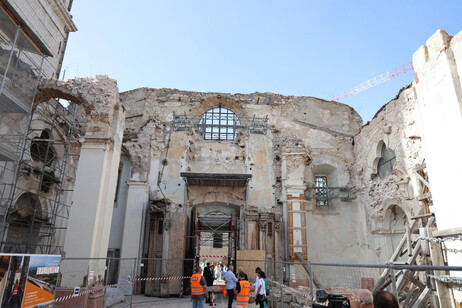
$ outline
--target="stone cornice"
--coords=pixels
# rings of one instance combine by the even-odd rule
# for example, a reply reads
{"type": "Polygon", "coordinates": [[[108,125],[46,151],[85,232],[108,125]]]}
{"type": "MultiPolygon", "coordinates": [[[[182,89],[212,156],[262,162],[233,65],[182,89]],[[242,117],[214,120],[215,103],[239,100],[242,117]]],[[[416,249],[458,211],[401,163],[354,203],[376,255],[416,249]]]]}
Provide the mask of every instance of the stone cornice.
{"type": "Polygon", "coordinates": [[[69,32],[73,32],[77,31],[77,28],[67,9],[64,7],[64,3],[60,0],[48,0],[49,3],[52,7],[60,19],[66,26],[66,27],[69,32]]]}
{"type": "Polygon", "coordinates": [[[105,150],[107,149],[112,150],[114,145],[114,141],[113,138],[107,138],[89,137],[85,137],[80,139],[81,145],[82,143],[82,148],[95,148],[93,149],[100,148],[105,150]]]}

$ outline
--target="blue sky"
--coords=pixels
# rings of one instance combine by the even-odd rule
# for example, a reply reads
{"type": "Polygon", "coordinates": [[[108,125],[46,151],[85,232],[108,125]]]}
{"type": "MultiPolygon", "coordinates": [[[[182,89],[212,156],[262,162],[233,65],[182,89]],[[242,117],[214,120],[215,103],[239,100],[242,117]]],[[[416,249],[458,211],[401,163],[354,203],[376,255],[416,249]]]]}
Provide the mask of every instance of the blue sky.
{"type": "MultiPolygon", "coordinates": [[[[412,60],[412,54],[438,29],[444,29],[452,36],[462,30],[462,1],[374,1],[351,1],[306,0],[302,1],[218,0],[133,0],[75,0],[71,12],[79,31],[71,34],[63,66],[65,78],[84,77],[105,74],[117,80],[121,92],[141,87],[168,88],[196,91],[236,93],[271,92],[287,95],[310,96],[328,99],[371,78],[412,60]]],[[[410,83],[414,77],[412,72],[341,101],[356,109],[367,123],[377,110],[395,96],[400,88],[410,83]]]]}

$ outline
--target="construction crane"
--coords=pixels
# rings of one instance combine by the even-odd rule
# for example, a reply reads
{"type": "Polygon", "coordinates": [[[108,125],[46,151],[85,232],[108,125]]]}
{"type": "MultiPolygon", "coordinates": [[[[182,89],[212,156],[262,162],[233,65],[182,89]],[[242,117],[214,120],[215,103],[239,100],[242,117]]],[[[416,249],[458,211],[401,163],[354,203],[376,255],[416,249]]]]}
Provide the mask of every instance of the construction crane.
{"type": "Polygon", "coordinates": [[[402,75],[406,73],[414,70],[413,64],[411,60],[411,62],[405,64],[398,67],[387,72],[377,76],[353,88],[346,91],[339,95],[334,96],[332,99],[334,101],[339,101],[346,98],[368,89],[384,82],[402,75]]]}

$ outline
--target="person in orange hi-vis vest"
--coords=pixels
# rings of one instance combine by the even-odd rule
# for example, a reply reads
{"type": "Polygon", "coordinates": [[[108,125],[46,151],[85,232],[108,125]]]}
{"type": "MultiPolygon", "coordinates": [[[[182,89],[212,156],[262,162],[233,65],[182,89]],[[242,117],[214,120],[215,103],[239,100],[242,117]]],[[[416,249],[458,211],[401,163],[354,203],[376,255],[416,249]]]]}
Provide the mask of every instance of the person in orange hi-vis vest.
{"type": "Polygon", "coordinates": [[[205,279],[202,275],[202,268],[198,267],[197,268],[194,275],[193,274],[190,280],[191,286],[191,292],[193,305],[191,306],[194,308],[204,308],[204,304],[206,297],[208,300],[208,293],[207,284],[205,279]]]}
{"type": "Polygon", "coordinates": [[[251,286],[249,282],[245,279],[246,274],[243,272],[239,272],[239,280],[237,284],[236,285],[235,291],[236,295],[236,301],[237,305],[242,306],[247,306],[249,302],[250,296],[250,292],[251,286]]]}

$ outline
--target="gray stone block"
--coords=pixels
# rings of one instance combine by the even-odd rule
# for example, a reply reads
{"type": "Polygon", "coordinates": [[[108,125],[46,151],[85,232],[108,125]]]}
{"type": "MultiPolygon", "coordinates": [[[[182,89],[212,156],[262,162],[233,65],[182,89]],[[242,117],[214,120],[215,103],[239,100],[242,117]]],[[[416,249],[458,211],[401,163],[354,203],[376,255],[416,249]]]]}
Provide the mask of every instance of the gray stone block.
{"type": "Polygon", "coordinates": [[[118,288],[122,293],[123,295],[127,296],[132,294],[133,287],[132,278],[131,276],[119,276],[118,283],[118,288]]]}
{"type": "Polygon", "coordinates": [[[107,307],[110,307],[120,302],[123,302],[125,299],[125,297],[122,291],[118,288],[109,288],[107,289],[106,290],[106,303],[107,307]]]}

